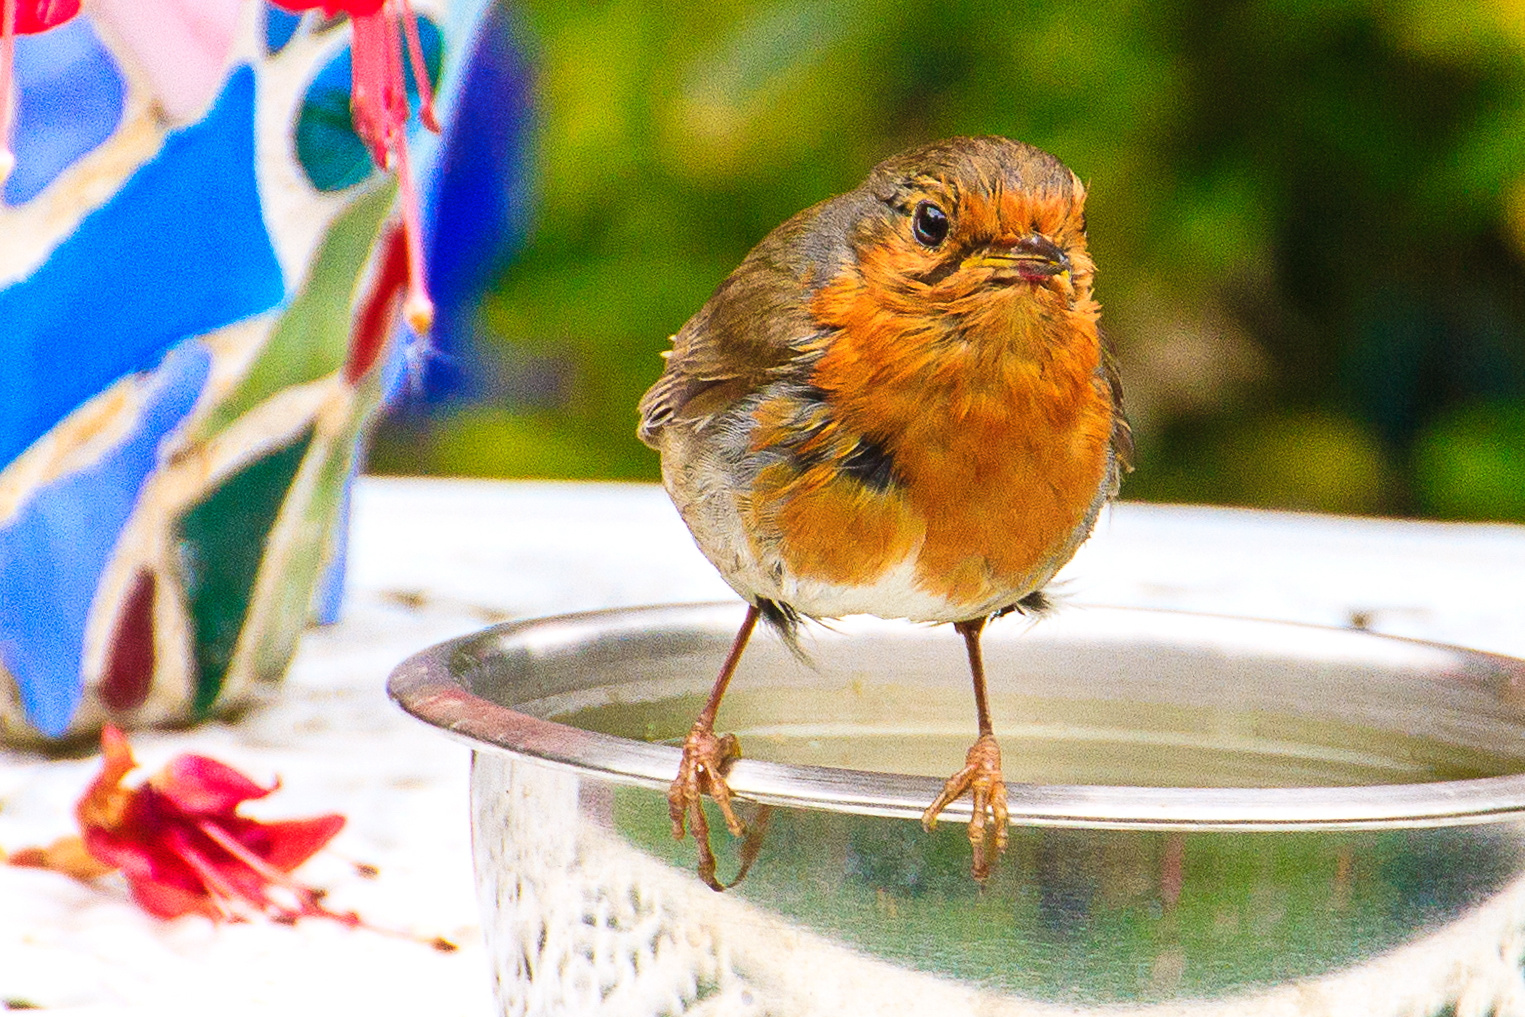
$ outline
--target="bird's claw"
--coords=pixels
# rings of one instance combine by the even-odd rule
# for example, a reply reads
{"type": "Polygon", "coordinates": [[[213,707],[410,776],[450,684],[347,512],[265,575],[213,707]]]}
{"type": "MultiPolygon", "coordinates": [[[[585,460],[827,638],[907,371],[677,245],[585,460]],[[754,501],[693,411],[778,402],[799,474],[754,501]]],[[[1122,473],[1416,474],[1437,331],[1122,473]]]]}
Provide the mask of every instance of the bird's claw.
{"type": "Polygon", "coordinates": [[[734,810],[731,792],[724,778],[725,771],[741,754],[738,740],[733,733],[718,737],[710,726],[697,722],[685,739],[678,774],[668,790],[669,811],[674,839],[685,837],[685,820],[694,837],[699,851],[698,874],[705,883],[715,890],[725,889],[716,876],[716,860],[709,843],[709,826],[702,807],[702,796],[708,794],[719,808],[732,835],[741,838],[748,830],[734,810]]]}
{"type": "Polygon", "coordinates": [[[1006,849],[1009,824],[1007,797],[1001,766],[1000,748],[993,735],[981,735],[968,752],[965,766],[947,780],[940,794],[922,815],[922,824],[929,832],[935,828],[938,815],[950,804],[968,791],[973,800],[973,813],[967,829],[972,849],[972,876],[979,881],[984,882],[989,876],[989,860],[986,853],[987,839],[993,840],[995,858],[1006,849]]]}

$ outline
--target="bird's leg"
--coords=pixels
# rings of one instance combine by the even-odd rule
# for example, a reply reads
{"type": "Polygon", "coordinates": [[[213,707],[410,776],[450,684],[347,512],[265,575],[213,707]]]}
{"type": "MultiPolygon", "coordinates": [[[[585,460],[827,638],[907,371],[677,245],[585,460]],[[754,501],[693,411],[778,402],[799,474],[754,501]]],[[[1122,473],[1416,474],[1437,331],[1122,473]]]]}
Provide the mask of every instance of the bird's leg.
{"type": "Polygon", "coordinates": [[[927,830],[935,829],[937,814],[968,791],[973,799],[973,814],[968,826],[968,835],[972,848],[972,876],[982,882],[989,876],[989,861],[986,856],[987,827],[997,857],[1003,852],[1007,843],[1009,819],[999,746],[994,736],[988,707],[982,654],[979,639],[987,619],[982,618],[954,624],[965,640],[974,688],[980,736],[967,753],[965,766],[947,780],[941,793],[923,814],[922,823],[927,830]]]}
{"type": "Polygon", "coordinates": [[[709,844],[709,829],[702,807],[702,795],[708,793],[719,807],[732,834],[739,837],[745,834],[746,828],[733,809],[730,790],[724,779],[724,772],[740,754],[739,742],[733,734],[715,736],[714,723],[721,700],[758,619],[759,608],[750,606],[711,691],[709,699],[685,739],[678,774],[667,792],[674,839],[682,839],[685,833],[685,818],[691,828],[700,853],[699,875],[713,889],[724,889],[715,876],[716,863],[709,844]]]}

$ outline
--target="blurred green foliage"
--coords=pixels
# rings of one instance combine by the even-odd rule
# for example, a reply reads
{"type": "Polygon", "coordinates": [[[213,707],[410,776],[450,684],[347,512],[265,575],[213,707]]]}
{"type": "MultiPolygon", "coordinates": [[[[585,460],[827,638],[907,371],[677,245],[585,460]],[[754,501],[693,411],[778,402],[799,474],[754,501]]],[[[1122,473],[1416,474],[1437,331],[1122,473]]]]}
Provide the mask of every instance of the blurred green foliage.
{"type": "Polygon", "coordinates": [[[1301,0],[1079,3],[716,2],[673,6],[618,0],[570,5],[536,0],[522,6],[541,81],[537,211],[531,241],[484,306],[480,325],[493,362],[491,399],[430,420],[404,415],[380,434],[373,469],[501,476],[655,478],[656,458],[633,438],[635,401],[658,373],[665,342],[754,243],[794,211],[857,184],[877,160],[914,144],[953,134],[1001,133],[1056,153],[1090,183],[1089,223],[1106,323],[1118,345],[1141,457],[1125,496],[1318,509],[1525,520],[1525,3],[1301,0]]]}

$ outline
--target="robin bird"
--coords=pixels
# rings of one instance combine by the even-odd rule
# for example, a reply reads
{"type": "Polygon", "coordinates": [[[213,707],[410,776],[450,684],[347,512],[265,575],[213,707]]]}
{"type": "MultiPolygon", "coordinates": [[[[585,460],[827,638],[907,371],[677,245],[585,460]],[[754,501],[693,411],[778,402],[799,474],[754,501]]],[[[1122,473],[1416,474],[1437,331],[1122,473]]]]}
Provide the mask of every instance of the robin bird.
{"type": "Polygon", "coordinates": [[[700,796],[710,794],[734,836],[745,833],[723,775],[740,750],[735,735],[716,736],[719,701],[760,617],[795,645],[799,621],[858,614],[954,625],[967,646],[979,733],[965,762],[922,816],[929,830],[945,806],[969,792],[974,813],[968,827],[976,880],[989,875],[988,839],[999,856],[1007,841],[1008,811],[1000,754],[988,708],[979,636],[989,619],[1011,612],[1041,612],[1049,606],[1042,589],[1077,550],[1131,463],[1131,439],[1115,371],[1098,327],[1081,180],[1056,158],[1032,146],[997,136],[950,139],[904,152],[877,165],[860,187],[802,211],[765,237],[673,338],[663,374],[641,400],[639,437],[661,453],[663,483],[703,553],[750,606],[705,706],[684,741],[680,768],[668,794],[674,836],[681,839],[687,819],[700,848],[700,877],[719,890],[700,796]]]}

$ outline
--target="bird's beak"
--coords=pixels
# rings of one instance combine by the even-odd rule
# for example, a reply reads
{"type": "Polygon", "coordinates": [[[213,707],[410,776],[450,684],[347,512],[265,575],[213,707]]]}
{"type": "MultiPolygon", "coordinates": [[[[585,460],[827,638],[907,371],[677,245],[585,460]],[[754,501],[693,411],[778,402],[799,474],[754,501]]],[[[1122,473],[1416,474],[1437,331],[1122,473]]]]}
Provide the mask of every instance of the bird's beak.
{"type": "Polygon", "coordinates": [[[1030,281],[1040,281],[1053,277],[1068,274],[1071,270],[1071,263],[1066,253],[1050,240],[1038,233],[1010,241],[997,241],[984,251],[967,259],[965,264],[994,269],[999,274],[1009,273],[1030,281]]]}

